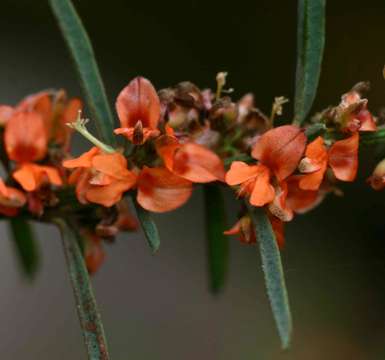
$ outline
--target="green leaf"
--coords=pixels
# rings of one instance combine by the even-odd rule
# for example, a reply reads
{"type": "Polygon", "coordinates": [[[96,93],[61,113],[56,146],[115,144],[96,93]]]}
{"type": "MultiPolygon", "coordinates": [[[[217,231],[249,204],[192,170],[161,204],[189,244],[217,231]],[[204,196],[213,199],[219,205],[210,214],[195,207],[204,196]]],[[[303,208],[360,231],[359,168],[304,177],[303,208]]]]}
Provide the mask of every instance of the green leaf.
{"type": "Polygon", "coordinates": [[[325,36],[325,12],[326,0],[298,0],[297,47],[298,45],[297,54],[296,85],[295,94],[294,115],[294,122],[299,125],[304,121],[310,110],[316,94],[320,75],[324,46],[325,36]]]}
{"type": "Polygon", "coordinates": [[[289,347],[291,339],[292,327],[292,321],[288,298],[283,271],[280,253],[271,224],[263,208],[253,208],[249,207],[249,212],[254,224],[259,246],[267,291],[275,321],[281,341],[282,347],[285,349],[289,347]]]}
{"type": "Polygon", "coordinates": [[[39,254],[37,244],[32,227],[27,221],[21,218],[16,217],[14,218],[10,218],[9,223],[9,227],[10,233],[13,238],[15,246],[24,274],[29,278],[33,278],[37,271],[39,266],[39,254]]]}
{"type": "Polygon", "coordinates": [[[160,245],[160,238],[157,226],[153,220],[150,212],[143,208],[138,203],[134,197],[133,199],[134,205],[136,210],[139,221],[143,230],[148,243],[153,253],[154,253],[159,249],[160,245]]]}
{"type": "Polygon", "coordinates": [[[87,351],[89,360],[106,360],[110,359],[107,347],[107,343],[101,318],[95,298],[88,273],[78,241],[80,235],[75,232],[74,228],[70,226],[62,219],[56,219],[55,222],[59,227],[62,235],[62,241],[69,275],[75,298],[77,310],[87,351]]]}
{"type": "Polygon", "coordinates": [[[210,281],[210,289],[215,294],[219,293],[223,288],[225,284],[228,266],[228,255],[229,249],[228,238],[223,233],[226,228],[226,219],[224,201],[220,186],[213,184],[204,185],[204,197],[206,221],[206,227],[208,250],[208,261],[210,281]]]}
{"type": "Polygon", "coordinates": [[[104,142],[110,145],[115,145],[115,138],[113,134],[113,117],[108,102],[104,87],[95,58],[91,43],[82,23],[73,5],[70,0],[48,0],[52,9],[77,68],[88,105],[90,109],[92,117],[96,124],[99,135],[104,142]]]}

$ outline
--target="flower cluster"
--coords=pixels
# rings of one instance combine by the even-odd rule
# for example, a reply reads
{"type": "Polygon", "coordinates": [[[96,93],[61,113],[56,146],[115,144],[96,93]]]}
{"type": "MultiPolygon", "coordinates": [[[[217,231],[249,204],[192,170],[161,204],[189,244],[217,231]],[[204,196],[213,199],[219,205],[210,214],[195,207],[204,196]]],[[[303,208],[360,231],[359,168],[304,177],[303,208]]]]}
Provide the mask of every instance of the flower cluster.
{"type": "MultiPolygon", "coordinates": [[[[337,186],[338,181],[351,182],[356,178],[360,132],[377,131],[376,120],[367,108],[367,100],[363,98],[364,84],[360,83],[343,96],[340,103],[317,114],[302,127],[295,124],[274,126],[275,117],[282,114],[282,107],[288,100],[280,96],[275,100],[269,117],[256,108],[252,94],[245,95],[236,103],[227,95],[232,91],[224,89],[226,73],[220,73],[217,77],[218,86],[215,93],[208,89],[202,91],[192,83],[186,82],[157,92],[148,79],[136,77],[121,91],[116,100],[116,112],[121,125],[114,130],[120,145],[114,148],[92,135],[86,128],[87,121],[81,117],[81,102],[77,99],[67,99],[65,91],[46,91],[28,97],[15,107],[0,106],[0,123],[3,129],[3,148],[2,159],[9,176],[6,181],[0,181],[0,213],[6,216],[15,216],[24,210],[36,217],[43,217],[46,213],[67,205],[65,197],[73,188],[79,205],[71,216],[80,225],[82,217],[87,216],[88,226],[83,226],[83,233],[89,240],[86,249],[87,264],[91,272],[96,271],[104,257],[100,239],[114,237],[118,231],[136,229],[136,220],[130,215],[124,195],[130,194],[138,205],[151,212],[161,213],[173,210],[185,204],[192,195],[194,184],[216,183],[234,189],[237,197],[252,206],[266,208],[279,246],[284,244],[283,226],[297,214],[304,213],[319,204],[328,193],[341,193],[337,186]],[[95,145],[79,157],[71,158],[69,154],[70,135],[74,128],[95,145]],[[89,220],[91,211],[95,219],[89,220]]],[[[238,222],[224,234],[232,235],[237,234],[242,242],[255,243],[257,239],[245,206],[242,205],[238,222]]],[[[378,189],[385,186],[385,166],[382,161],[370,180],[373,187],[378,189]]]]}
{"type": "Polygon", "coordinates": [[[44,221],[51,221],[61,213],[75,221],[88,241],[85,243],[87,263],[91,272],[101,263],[103,256],[100,239],[115,235],[119,229],[131,230],[137,227],[136,220],[132,218],[127,208],[118,203],[118,210],[110,221],[112,215],[105,212],[101,214],[96,213],[92,222],[81,222],[82,212],[76,213],[77,208],[69,201],[70,197],[67,190],[71,177],[61,163],[69,156],[71,135],[73,131],[67,124],[73,122],[77,117],[82,106],[81,100],[77,98],[68,99],[65,91],[47,90],[28,96],[15,106],[0,105],[0,133],[2,138],[0,156],[7,178],[0,178],[0,215],[7,217],[21,216],[27,218],[31,217],[44,221]]]}

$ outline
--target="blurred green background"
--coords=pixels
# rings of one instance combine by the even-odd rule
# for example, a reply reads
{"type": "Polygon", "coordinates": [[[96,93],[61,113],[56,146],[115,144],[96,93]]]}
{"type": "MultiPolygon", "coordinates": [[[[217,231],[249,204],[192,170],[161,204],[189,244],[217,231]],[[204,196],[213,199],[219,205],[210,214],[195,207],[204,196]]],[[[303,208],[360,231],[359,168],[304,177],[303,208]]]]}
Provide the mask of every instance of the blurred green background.
{"type": "MultiPolygon", "coordinates": [[[[359,181],[343,186],[345,198],[330,197],[317,209],[296,219],[287,226],[287,244],[283,257],[295,326],[293,343],[290,352],[281,352],[265,292],[259,257],[255,247],[242,246],[235,240],[231,241],[231,259],[228,285],[221,296],[214,298],[208,292],[201,191],[197,190],[190,204],[175,212],[157,217],[162,237],[161,250],[155,257],[151,256],[141,233],[121,236],[115,244],[108,247],[107,263],[93,279],[102,312],[113,358],[118,359],[312,360],[383,359],[385,355],[385,194],[372,191],[364,182],[376,162],[385,154],[385,149],[363,148],[359,181]]],[[[235,2],[193,0],[160,2],[97,1],[79,0],[75,3],[90,34],[111,102],[130,79],[139,74],[150,78],[158,89],[187,79],[202,87],[214,86],[216,72],[224,70],[229,72],[229,85],[235,88],[234,98],[252,90],[260,108],[268,112],[274,95],[293,98],[296,43],[296,1],[260,1],[242,0],[235,2]]],[[[0,261],[0,359],[81,359],[85,356],[58,234],[54,228],[39,226],[42,267],[35,281],[30,283],[21,277],[12,244],[7,236],[5,225],[1,224],[0,261]]],[[[0,103],[15,103],[26,94],[50,87],[64,87],[73,95],[81,95],[76,76],[63,41],[45,1],[3,0],[0,16],[0,103]]],[[[385,83],[381,74],[385,59],[385,4],[383,0],[338,0],[327,4],[327,40],[318,98],[313,109],[319,109],[338,102],[340,95],[360,80],[370,80],[373,89],[368,96],[370,109],[377,113],[385,103],[385,83]]],[[[228,196],[229,226],[235,217],[237,210],[230,192],[228,196]]],[[[291,105],[285,108],[285,115],[290,121],[291,105]]]]}

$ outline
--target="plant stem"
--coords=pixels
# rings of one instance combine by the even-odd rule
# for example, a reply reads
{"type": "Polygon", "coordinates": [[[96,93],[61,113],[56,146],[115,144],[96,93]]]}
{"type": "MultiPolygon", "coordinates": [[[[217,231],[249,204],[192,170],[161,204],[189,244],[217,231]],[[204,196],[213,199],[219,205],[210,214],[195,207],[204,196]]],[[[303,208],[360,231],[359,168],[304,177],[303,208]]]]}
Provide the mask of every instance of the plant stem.
{"type": "Polygon", "coordinates": [[[62,236],[63,247],[71,283],[75,297],[77,311],[81,326],[89,360],[110,360],[108,352],[106,339],[101,318],[94,295],[86,266],[78,242],[79,237],[67,223],[61,219],[55,219],[55,223],[59,226],[62,236]]]}

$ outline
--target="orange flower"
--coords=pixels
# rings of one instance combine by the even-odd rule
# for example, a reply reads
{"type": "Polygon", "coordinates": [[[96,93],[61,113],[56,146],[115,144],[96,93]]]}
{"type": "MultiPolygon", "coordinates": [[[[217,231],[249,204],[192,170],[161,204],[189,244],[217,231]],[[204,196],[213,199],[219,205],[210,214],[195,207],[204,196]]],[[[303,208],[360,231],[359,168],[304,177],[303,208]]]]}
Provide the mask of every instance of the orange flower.
{"type": "Polygon", "coordinates": [[[337,120],[341,125],[343,131],[349,131],[353,133],[359,131],[376,131],[377,129],[376,123],[374,118],[371,114],[367,109],[368,99],[362,99],[360,94],[357,91],[353,90],[341,96],[341,102],[336,109],[337,116],[337,120]]]}
{"type": "Polygon", "coordinates": [[[0,214],[7,216],[16,216],[18,213],[20,208],[26,204],[27,199],[23,192],[15,188],[6,186],[2,179],[0,179],[0,214]]]}
{"type": "Polygon", "coordinates": [[[45,157],[47,150],[47,139],[43,119],[41,115],[35,112],[16,112],[8,121],[5,128],[5,132],[4,136],[5,146],[9,159],[19,163],[32,162],[40,160],[45,157]]]}
{"type": "Polygon", "coordinates": [[[144,143],[149,138],[159,136],[159,131],[157,128],[160,117],[160,101],[156,91],[150,81],[142,77],[137,77],[130,82],[120,93],[116,102],[116,108],[121,125],[121,127],[115,130],[115,134],[123,135],[133,143],[139,145],[144,143]]]}
{"type": "Polygon", "coordinates": [[[61,178],[57,169],[53,167],[49,166],[44,166],[32,163],[24,163],[19,166],[13,173],[13,178],[22,186],[24,190],[30,192],[35,191],[40,188],[44,184],[49,183],[56,186],[61,186],[63,182],[61,178]]]}
{"type": "Polygon", "coordinates": [[[58,170],[54,167],[35,164],[33,162],[41,160],[47,155],[47,138],[42,117],[41,115],[35,112],[15,112],[6,124],[4,138],[6,151],[10,160],[16,161],[17,165],[16,169],[12,175],[26,191],[35,191],[44,183],[50,183],[57,186],[63,185],[58,170]]]}
{"type": "Polygon", "coordinates": [[[359,139],[359,135],[357,132],[352,134],[350,137],[343,140],[336,141],[329,149],[329,164],[336,178],[340,180],[349,182],[354,180],[356,176],[358,167],[358,155],[359,139]]]}
{"type": "Polygon", "coordinates": [[[120,201],[123,194],[134,186],[136,182],[136,175],[131,171],[127,169],[127,161],[123,155],[119,153],[106,154],[101,152],[98,148],[94,147],[89,151],[77,158],[72,160],[68,160],[63,162],[64,167],[72,169],[77,169],[70,175],[69,184],[76,184],[76,191],[79,202],[84,204],[89,202],[99,204],[108,207],[112,206],[120,201]]]}
{"type": "Polygon", "coordinates": [[[306,157],[302,159],[299,165],[299,170],[303,173],[307,173],[307,175],[301,176],[299,184],[300,188],[304,190],[317,190],[322,182],[325,173],[327,169],[328,161],[328,155],[326,147],[325,147],[323,138],[319,136],[312,142],[307,146],[305,153],[306,157]]]}
{"type": "Polygon", "coordinates": [[[183,205],[190,197],[192,193],[192,182],[178,176],[172,173],[167,169],[162,167],[150,168],[145,166],[141,171],[138,178],[138,186],[137,201],[142,207],[150,211],[157,212],[165,212],[173,210],[183,205]]]}
{"type": "Polygon", "coordinates": [[[292,212],[285,205],[285,200],[287,192],[286,186],[284,180],[293,173],[296,168],[305,149],[306,141],[306,137],[301,129],[295,126],[287,125],[268,130],[257,142],[254,146],[252,152],[252,156],[259,161],[256,165],[249,165],[243,162],[237,161],[233,162],[230,169],[226,175],[226,183],[232,186],[240,184],[239,195],[250,195],[249,202],[254,206],[263,206],[270,203],[272,212],[283,220],[288,222],[292,217],[292,212]],[[274,183],[270,182],[274,176],[274,183]]]}
{"type": "Polygon", "coordinates": [[[67,124],[75,121],[78,115],[81,110],[83,105],[81,100],[77,98],[72,98],[68,99],[65,91],[61,90],[56,93],[54,99],[52,103],[52,116],[49,120],[48,117],[45,122],[47,131],[49,135],[49,139],[55,143],[60,145],[64,147],[64,148],[68,148],[70,143],[71,135],[73,131],[67,124]]]}
{"type": "Polygon", "coordinates": [[[30,95],[23,99],[16,107],[14,111],[29,112],[35,112],[41,115],[44,125],[45,130],[47,135],[47,139],[65,147],[69,145],[70,136],[72,131],[66,124],[74,121],[77,117],[79,111],[81,110],[82,104],[81,100],[77,98],[68,99],[65,90],[60,90],[58,91],[44,91],[30,95]]]}
{"type": "Polygon", "coordinates": [[[301,182],[306,175],[292,175],[286,180],[288,191],[286,199],[286,205],[296,213],[301,214],[308,212],[321,203],[324,198],[329,191],[329,189],[323,187],[322,185],[320,189],[314,190],[305,190],[300,187],[301,182]]]}
{"type": "Polygon", "coordinates": [[[216,181],[224,181],[225,173],[223,163],[219,156],[205,146],[190,142],[184,144],[180,144],[176,137],[170,134],[169,128],[168,131],[169,135],[164,135],[157,139],[156,144],[156,148],[159,155],[163,160],[166,168],[171,172],[183,178],[196,183],[206,183],[216,181]]]}
{"type": "MultiPolygon", "coordinates": [[[[250,244],[255,244],[257,240],[253,224],[249,216],[245,215],[246,216],[241,217],[232,228],[224,232],[225,235],[238,235],[238,238],[241,243],[250,244]]],[[[284,236],[284,224],[281,220],[269,213],[269,219],[271,223],[276,239],[278,246],[281,250],[284,246],[285,241],[284,236]]]]}
{"type": "Polygon", "coordinates": [[[356,176],[358,165],[358,156],[359,136],[357,132],[355,132],[348,138],[337,141],[327,150],[321,137],[318,137],[308,145],[305,153],[306,157],[300,162],[299,167],[300,172],[307,174],[300,177],[299,186],[302,190],[310,190],[314,191],[318,190],[323,180],[326,171],[329,164],[336,178],[342,181],[353,181],[356,176]]]}

